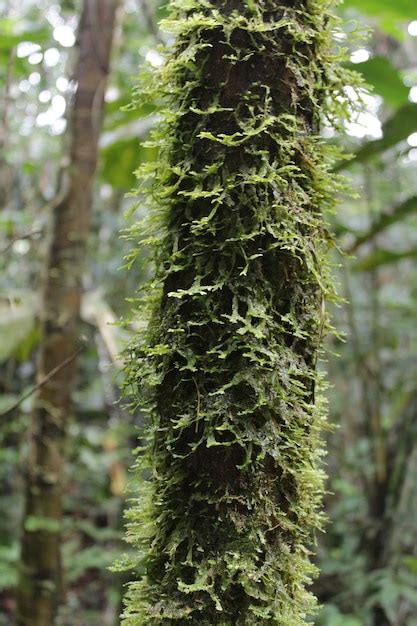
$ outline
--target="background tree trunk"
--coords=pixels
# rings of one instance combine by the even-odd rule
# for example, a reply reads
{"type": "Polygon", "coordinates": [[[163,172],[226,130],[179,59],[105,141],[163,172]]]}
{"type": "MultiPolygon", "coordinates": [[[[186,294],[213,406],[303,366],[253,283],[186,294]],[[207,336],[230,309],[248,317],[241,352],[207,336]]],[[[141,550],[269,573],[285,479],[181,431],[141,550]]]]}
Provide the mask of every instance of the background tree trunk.
{"type": "Polygon", "coordinates": [[[333,292],[324,261],[327,242],[324,212],[333,205],[335,182],[327,173],[329,163],[317,134],[322,117],[341,87],[333,55],[327,1],[216,0],[209,3],[173,1],[176,45],[165,66],[140,88],[164,98],[167,108],[159,137],[161,149],[151,194],[157,205],[154,217],[163,234],[156,250],[156,281],[161,295],[152,311],[148,335],[133,346],[129,377],[152,416],[149,461],[154,473],[147,508],[142,495],[131,514],[130,539],[146,554],[142,564],[146,572],[141,581],[131,585],[124,624],[220,625],[301,624],[315,603],[306,587],[314,571],[308,557],[313,531],[321,522],[316,510],[322,487],[320,430],[324,419],[316,394],[318,377],[315,370],[325,322],[323,301],[333,292]]]}
{"type": "Polygon", "coordinates": [[[75,93],[69,131],[71,139],[68,193],[60,204],[53,210],[53,222],[41,308],[42,340],[37,376],[39,384],[51,370],[58,367],[56,374],[45,384],[39,387],[35,398],[30,437],[30,454],[27,478],[21,560],[21,572],[18,589],[17,622],[20,626],[51,626],[54,622],[58,606],[62,596],[62,577],[60,559],[60,539],[65,459],[65,445],[68,422],[71,412],[71,396],[76,379],[77,363],[76,355],[80,352],[79,318],[82,289],[81,281],[90,219],[92,187],[97,161],[97,145],[101,124],[105,91],[115,19],[116,0],[85,0],[79,28],[79,53],[74,75],[75,93]]]}

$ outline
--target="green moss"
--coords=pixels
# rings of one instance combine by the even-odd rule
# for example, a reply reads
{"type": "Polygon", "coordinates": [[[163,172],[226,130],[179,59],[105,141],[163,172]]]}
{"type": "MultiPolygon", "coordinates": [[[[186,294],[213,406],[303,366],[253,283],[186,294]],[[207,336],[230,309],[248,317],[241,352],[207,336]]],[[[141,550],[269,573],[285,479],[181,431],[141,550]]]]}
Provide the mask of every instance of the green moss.
{"type": "Polygon", "coordinates": [[[177,38],[163,65],[142,78],[137,95],[160,102],[163,116],[153,140],[160,149],[157,165],[141,172],[141,192],[145,190],[151,218],[131,230],[140,246],[152,246],[156,273],[137,312],[142,319],[145,300],[149,323],[146,332],[135,337],[128,351],[128,386],[138,405],[149,412],[148,445],[138,456],[134,501],[129,513],[128,539],[137,548],[138,581],[130,583],[123,623],[127,626],[150,624],[246,625],[266,623],[293,626],[303,623],[316,602],[306,589],[315,571],[309,559],[315,531],[323,521],[318,511],[323,485],[321,432],[325,419],[316,365],[322,338],[327,326],[324,301],[335,296],[325,260],[330,240],[324,215],[332,209],[339,182],[330,171],[334,156],[317,134],[324,119],[333,124],[346,106],[340,96],[344,82],[331,34],[335,26],[331,13],[334,2],[325,0],[212,0],[174,0],[172,19],[163,26],[177,38]],[[150,478],[143,481],[143,467],[150,478]]]}

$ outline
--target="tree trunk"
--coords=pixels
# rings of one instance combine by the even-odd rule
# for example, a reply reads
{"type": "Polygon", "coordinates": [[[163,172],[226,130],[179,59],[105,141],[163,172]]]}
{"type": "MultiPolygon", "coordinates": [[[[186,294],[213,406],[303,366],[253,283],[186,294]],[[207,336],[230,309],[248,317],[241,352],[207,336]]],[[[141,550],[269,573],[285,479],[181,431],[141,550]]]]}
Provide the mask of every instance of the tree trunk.
{"type": "Polygon", "coordinates": [[[332,292],[325,259],[327,237],[324,214],[333,204],[335,181],[328,173],[329,159],[318,135],[320,120],[341,88],[339,67],[334,65],[327,0],[214,0],[173,2],[174,16],[171,26],[177,42],[165,65],[140,84],[140,91],[162,98],[167,106],[158,137],[161,148],[148,199],[155,202],[152,228],[163,233],[155,248],[156,278],[150,291],[151,312],[147,336],[132,343],[128,377],[141,402],[151,414],[150,441],[147,458],[153,475],[130,514],[129,538],[145,555],[137,557],[144,576],[130,587],[123,624],[134,626],[152,624],[223,626],[272,624],[298,626],[315,604],[306,588],[314,571],[308,557],[314,529],[320,526],[319,505],[322,487],[320,430],[325,417],[316,396],[318,378],[316,366],[325,320],[323,302],[332,292]]]}
{"type": "Polygon", "coordinates": [[[92,188],[97,162],[97,146],[102,117],[105,87],[108,71],[117,0],[85,0],[79,28],[79,53],[74,78],[76,87],[70,123],[71,143],[68,193],[63,201],[54,209],[52,229],[42,300],[42,341],[37,376],[39,384],[55,367],[58,371],[48,382],[39,388],[35,398],[30,437],[30,452],[27,476],[21,560],[21,573],[18,587],[17,622],[19,626],[51,626],[54,622],[58,606],[62,598],[62,577],[60,559],[60,538],[65,461],[65,446],[68,421],[71,413],[71,396],[76,380],[76,356],[80,349],[79,320],[83,267],[85,260],[91,208],[92,188]]]}

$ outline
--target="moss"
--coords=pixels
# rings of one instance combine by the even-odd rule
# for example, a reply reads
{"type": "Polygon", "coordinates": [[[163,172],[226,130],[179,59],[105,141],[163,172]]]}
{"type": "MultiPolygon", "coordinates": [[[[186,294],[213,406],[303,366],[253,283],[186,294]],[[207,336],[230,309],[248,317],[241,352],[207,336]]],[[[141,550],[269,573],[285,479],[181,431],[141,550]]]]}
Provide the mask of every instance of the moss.
{"type": "MultiPolygon", "coordinates": [[[[247,625],[274,624],[293,626],[303,624],[316,603],[307,589],[315,570],[309,559],[315,533],[323,521],[318,509],[323,485],[321,430],[326,419],[316,366],[322,338],[328,325],[323,302],[334,297],[326,256],[330,244],[325,215],[332,210],[339,182],[330,172],[334,155],[318,136],[323,120],[333,124],[343,111],[343,77],[332,36],[335,25],[331,12],[334,3],[326,0],[173,0],[172,19],[163,26],[176,37],[162,67],[143,76],[138,88],[139,97],[160,102],[163,116],[153,140],[160,150],[157,164],[141,172],[141,190],[146,192],[151,219],[135,226],[131,235],[152,248],[156,274],[146,293],[148,324],[146,332],[135,337],[128,351],[128,385],[139,406],[149,411],[148,445],[138,456],[134,501],[129,513],[128,540],[137,548],[139,580],[130,584],[124,618],[125,626],[151,624],[247,625]],[[144,467],[151,478],[143,481],[144,467]]],[[[143,317],[143,298],[136,314],[143,317]]]]}

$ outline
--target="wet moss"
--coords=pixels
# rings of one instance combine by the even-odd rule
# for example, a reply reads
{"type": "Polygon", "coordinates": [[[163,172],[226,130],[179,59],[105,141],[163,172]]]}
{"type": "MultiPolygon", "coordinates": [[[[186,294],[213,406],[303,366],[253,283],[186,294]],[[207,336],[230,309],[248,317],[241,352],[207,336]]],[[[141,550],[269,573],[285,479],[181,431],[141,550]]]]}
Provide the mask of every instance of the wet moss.
{"type": "Polygon", "coordinates": [[[140,242],[132,253],[132,263],[140,246],[152,246],[156,273],[136,314],[142,319],[146,300],[148,327],[133,340],[128,350],[127,383],[137,402],[150,415],[146,449],[138,455],[134,501],[129,513],[128,539],[137,548],[139,578],[128,589],[124,626],[151,624],[248,625],[273,624],[293,626],[305,623],[305,616],[314,610],[315,600],[307,589],[315,570],[309,559],[315,531],[321,526],[320,504],[323,483],[321,431],[326,419],[316,366],[322,339],[328,325],[324,302],[335,297],[326,259],[331,240],[325,217],[332,210],[339,182],[330,171],[335,155],[319,136],[321,124],[336,124],[344,110],[343,85],[345,80],[334,39],[333,1],[322,0],[174,0],[171,19],[163,26],[176,37],[163,65],[143,76],[138,88],[139,97],[161,102],[162,119],[152,141],[159,147],[158,164],[143,169],[140,176],[149,207],[149,218],[132,229],[132,237],[140,242]],[[140,478],[146,466],[150,480],[140,478]]]}

